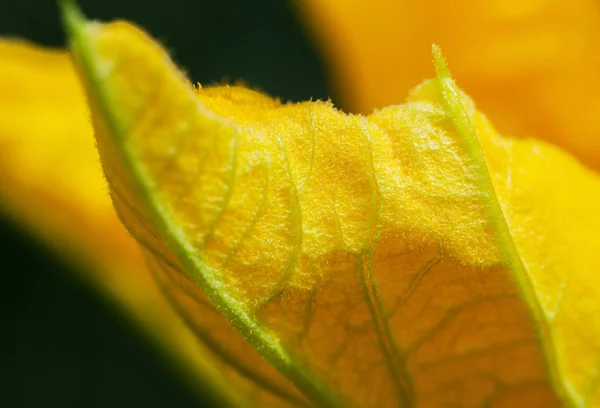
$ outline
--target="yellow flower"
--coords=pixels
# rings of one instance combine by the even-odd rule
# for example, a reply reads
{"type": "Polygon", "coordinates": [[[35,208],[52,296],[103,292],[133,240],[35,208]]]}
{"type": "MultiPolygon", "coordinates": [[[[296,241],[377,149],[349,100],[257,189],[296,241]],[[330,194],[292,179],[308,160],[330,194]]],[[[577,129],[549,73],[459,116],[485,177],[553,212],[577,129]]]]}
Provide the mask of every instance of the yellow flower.
{"type": "Polygon", "coordinates": [[[101,24],[85,22],[70,5],[65,12],[80,79],[66,54],[7,42],[0,44],[0,56],[11,63],[0,66],[0,95],[12,95],[0,119],[1,168],[0,209],[21,219],[57,249],[77,254],[85,276],[111,296],[183,366],[192,381],[203,385],[226,405],[291,406],[314,404],[321,406],[585,406],[600,405],[600,389],[596,382],[600,345],[597,233],[600,226],[600,178],[566,154],[543,142],[503,138],[455,85],[438,50],[433,50],[437,77],[414,88],[405,103],[362,116],[345,115],[326,102],[283,104],[265,95],[240,87],[192,88],[161,47],[143,32],[127,23],[101,24]],[[149,269],[112,210],[107,188],[123,223],[140,244],[149,269]],[[88,101],[106,183],[99,165],[83,94],[88,101]]]}
{"type": "Polygon", "coordinates": [[[600,82],[596,79],[600,68],[600,2],[593,0],[459,0],[455,1],[433,0],[416,1],[408,0],[302,0],[300,4],[307,21],[333,68],[330,75],[350,109],[367,113],[374,109],[402,102],[414,84],[433,74],[428,51],[430,44],[437,43],[444,50],[457,81],[503,133],[523,137],[532,136],[549,140],[573,153],[587,164],[600,169],[600,122],[596,119],[600,106],[600,82]]]}

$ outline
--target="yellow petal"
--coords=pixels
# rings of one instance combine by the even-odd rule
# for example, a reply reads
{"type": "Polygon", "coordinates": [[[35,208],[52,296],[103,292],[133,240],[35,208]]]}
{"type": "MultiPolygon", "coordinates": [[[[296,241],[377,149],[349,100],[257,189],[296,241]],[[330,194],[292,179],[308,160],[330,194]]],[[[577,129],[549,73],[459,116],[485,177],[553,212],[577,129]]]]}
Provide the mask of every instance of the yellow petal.
{"type": "Polygon", "coordinates": [[[428,52],[431,43],[439,43],[448,58],[454,75],[465,90],[489,116],[501,132],[522,137],[533,136],[552,141],[570,151],[589,165],[600,168],[600,124],[597,113],[600,109],[600,82],[596,79],[600,68],[600,3],[594,0],[493,0],[489,1],[469,0],[448,1],[438,0],[413,1],[409,0],[302,0],[299,5],[332,68],[331,78],[335,81],[342,96],[352,110],[363,112],[404,101],[409,89],[423,78],[433,75],[428,52]]]}
{"type": "Polygon", "coordinates": [[[93,139],[92,131],[86,111],[84,95],[68,56],[65,52],[41,49],[19,41],[2,41],[0,45],[0,51],[3,63],[0,67],[0,113],[0,185],[2,189],[2,200],[9,211],[30,213],[26,219],[33,227],[37,224],[48,226],[45,231],[49,243],[55,230],[64,231],[64,239],[70,239],[69,246],[78,245],[91,254],[106,252],[116,254],[116,258],[127,261],[136,257],[137,250],[114,214],[106,189],[93,139]],[[80,236],[88,236],[86,240],[78,242],[80,236]]]}
{"type": "Polygon", "coordinates": [[[426,82],[414,90],[406,103],[365,116],[344,115],[327,102],[281,104],[261,94],[235,86],[194,90],[171,62],[165,51],[142,31],[126,23],[86,23],[70,8],[67,17],[73,47],[88,94],[100,153],[114,202],[125,224],[146,250],[158,279],[180,313],[193,324],[201,337],[223,344],[237,362],[278,389],[292,392],[286,379],[315,404],[322,406],[540,406],[597,404],[596,370],[600,356],[599,286],[594,272],[600,269],[596,236],[600,226],[600,179],[565,154],[545,143],[502,138],[456,87],[437,53],[438,79],[426,82]],[[266,359],[256,360],[250,345],[266,359]],[[245,344],[230,326],[244,334],[245,344]]]}
{"type": "Polygon", "coordinates": [[[142,253],[115,215],[101,168],[87,111],[84,93],[68,54],[63,51],[40,48],[26,42],[2,40],[0,44],[0,170],[0,211],[23,225],[35,236],[71,261],[78,276],[110,299],[153,342],[185,372],[187,381],[203,400],[207,393],[225,406],[238,406],[249,401],[265,401],[264,393],[241,375],[231,370],[204,345],[200,343],[168,303],[145,265],[142,253]]]}

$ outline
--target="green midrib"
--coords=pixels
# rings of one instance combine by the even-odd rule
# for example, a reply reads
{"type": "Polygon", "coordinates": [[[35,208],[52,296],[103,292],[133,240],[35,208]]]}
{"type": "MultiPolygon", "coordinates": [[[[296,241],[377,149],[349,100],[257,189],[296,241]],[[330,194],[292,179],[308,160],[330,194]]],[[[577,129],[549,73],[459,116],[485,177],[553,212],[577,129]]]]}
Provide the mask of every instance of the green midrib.
{"type": "Polygon", "coordinates": [[[478,175],[479,188],[488,199],[486,203],[489,218],[495,231],[502,251],[518,285],[521,293],[527,303],[537,330],[538,340],[543,352],[553,388],[565,406],[572,407],[577,405],[573,402],[578,399],[566,385],[560,373],[552,340],[552,329],[547,317],[542,308],[540,300],[518,251],[507,221],[496,194],[488,168],[487,160],[478,139],[477,134],[465,109],[458,90],[450,73],[440,48],[435,43],[432,47],[433,59],[442,100],[451,116],[454,125],[458,134],[461,138],[468,153],[473,159],[473,164],[478,175]]]}
{"type": "MultiPolygon", "coordinates": [[[[224,291],[220,290],[218,282],[212,279],[210,269],[205,266],[200,259],[191,255],[194,251],[193,247],[185,238],[184,234],[171,219],[168,212],[152,192],[146,171],[139,165],[123,131],[111,106],[108,91],[101,84],[91,51],[91,46],[86,34],[86,20],[72,0],[60,1],[64,22],[73,52],[77,56],[83,72],[87,90],[99,109],[124,167],[130,177],[140,201],[146,206],[156,227],[185,268],[193,273],[196,281],[221,312],[232,324],[254,347],[259,353],[275,367],[315,404],[321,407],[343,407],[342,402],[321,382],[312,377],[306,370],[302,369],[284,349],[277,338],[261,326],[255,318],[247,313],[242,306],[224,291]]],[[[215,384],[219,388],[223,388],[223,384],[215,384]]]]}

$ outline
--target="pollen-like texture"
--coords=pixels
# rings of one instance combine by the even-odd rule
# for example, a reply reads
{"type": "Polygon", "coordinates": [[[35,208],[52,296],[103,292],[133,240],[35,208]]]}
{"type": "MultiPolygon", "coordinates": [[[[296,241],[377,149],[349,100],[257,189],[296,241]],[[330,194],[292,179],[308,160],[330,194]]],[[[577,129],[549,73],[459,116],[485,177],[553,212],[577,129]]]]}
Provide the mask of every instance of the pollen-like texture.
{"type": "Polygon", "coordinates": [[[225,358],[235,362],[249,378],[266,385],[282,405],[300,397],[284,376],[313,402],[331,401],[323,389],[351,406],[547,406],[583,398],[594,386],[596,360],[600,352],[597,294],[590,271],[600,270],[600,262],[596,259],[600,181],[564,154],[541,143],[500,138],[468,98],[453,87],[475,129],[482,157],[474,156],[442,94],[439,80],[427,81],[414,90],[405,104],[379,110],[368,116],[345,115],[327,102],[284,104],[249,89],[237,87],[192,88],[160,47],[142,32],[125,23],[87,26],[89,65],[94,68],[97,91],[89,91],[99,146],[116,205],[125,223],[152,255],[158,276],[183,315],[225,358]],[[268,360],[282,350],[277,372],[260,358],[215,310],[219,308],[268,360]],[[499,238],[502,227],[510,234],[508,243],[499,238]],[[274,342],[261,347],[262,334],[274,342]],[[494,205],[502,210],[500,214],[489,210],[494,205]]]}

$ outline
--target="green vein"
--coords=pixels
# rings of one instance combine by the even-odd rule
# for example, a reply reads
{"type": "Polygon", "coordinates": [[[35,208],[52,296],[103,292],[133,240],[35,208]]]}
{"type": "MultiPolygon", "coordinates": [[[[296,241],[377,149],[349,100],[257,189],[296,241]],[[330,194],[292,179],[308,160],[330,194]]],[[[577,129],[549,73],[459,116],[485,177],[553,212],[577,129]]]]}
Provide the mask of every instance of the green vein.
{"type": "Polygon", "coordinates": [[[414,401],[414,393],[409,376],[404,365],[404,361],[397,347],[385,316],[384,310],[373,274],[373,255],[377,232],[379,228],[380,204],[381,199],[379,186],[374,167],[371,142],[370,137],[369,124],[366,118],[360,122],[364,127],[369,175],[369,182],[373,190],[369,232],[362,252],[359,264],[366,299],[375,327],[378,338],[384,354],[388,368],[396,384],[396,391],[403,407],[411,407],[414,401]]]}
{"type": "Polygon", "coordinates": [[[264,214],[267,207],[269,193],[268,195],[269,183],[269,168],[265,160],[256,168],[264,169],[263,183],[262,188],[262,197],[258,207],[252,217],[251,221],[246,227],[238,241],[234,245],[227,253],[221,267],[224,268],[228,266],[233,258],[237,253],[242,245],[250,235],[256,226],[259,220],[264,214]]]}
{"type": "Polygon", "coordinates": [[[500,247],[518,284],[520,290],[530,307],[530,311],[538,333],[538,343],[541,345],[554,389],[565,405],[572,406],[579,398],[568,388],[559,374],[557,359],[552,341],[546,339],[552,339],[552,329],[544,312],[539,298],[528,275],[527,270],[521,258],[509,228],[508,223],[496,194],[488,168],[487,161],[478,139],[476,131],[465,109],[457,87],[449,72],[447,65],[439,47],[435,44],[431,47],[442,101],[450,114],[454,126],[472,160],[471,164],[478,176],[477,181],[481,190],[486,198],[488,216],[499,242],[500,247]]]}
{"type": "Polygon", "coordinates": [[[279,144],[283,154],[286,170],[290,184],[289,191],[291,211],[290,216],[293,226],[294,247],[291,249],[282,274],[273,287],[273,289],[263,299],[259,299],[253,313],[257,313],[265,307],[284,292],[293,276],[298,261],[301,253],[303,241],[302,216],[302,210],[299,202],[298,191],[294,181],[287,149],[284,140],[276,133],[276,138],[279,144]]]}
{"type": "Polygon", "coordinates": [[[220,208],[215,217],[206,227],[209,232],[204,239],[202,244],[198,249],[202,249],[206,244],[214,235],[216,227],[224,215],[230,202],[235,186],[235,181],[237,174],[238,157],[239,147],[239,131],[234,130],[231,140],[229,160],[229,164],[228,166],[229,170],[226,185],[225,193],[220,208]]]}
{"type": "MultiPolygon", "coordinates": [[[[158,268],[160,268],[152,258],[146,255],[147,261],[151,271],[156,278],[164,292],[168,297],[176,310],[183,319],[187,326],[201,341],[210,350],[225,364],[229,366],[243,377],[275,395],[280,398],[299,406],[307,406],[307,402],[291,393],[268,378],[255,371],[238,361],[235,356],[229,353],[214,340],[210,336],[206,331],[201,329],[186,318],[187,314],[172,294],[169,288],[160,277],[158,268]]],[[[197,302],[201,303],[198,298],[184,287],[180,288],[197,302]]],[[[219,312],[213,309],[214,314],[219,312]]],[[[209,305],[204,306],[209,307],[209,305]]]]}
{"type": "Polygon", "coordinates": [[[397,299],[394,303],[393,307],[389,309],[388,315],[393,315],[400,307],[403,304],[410,298],[422,280],[429,271],[438,264],[441,260],[440,250],[438,248],[438,252],[421,266],[414,275],[412,279],[409,281],[408,286],[404,292],[397,299]]]}

